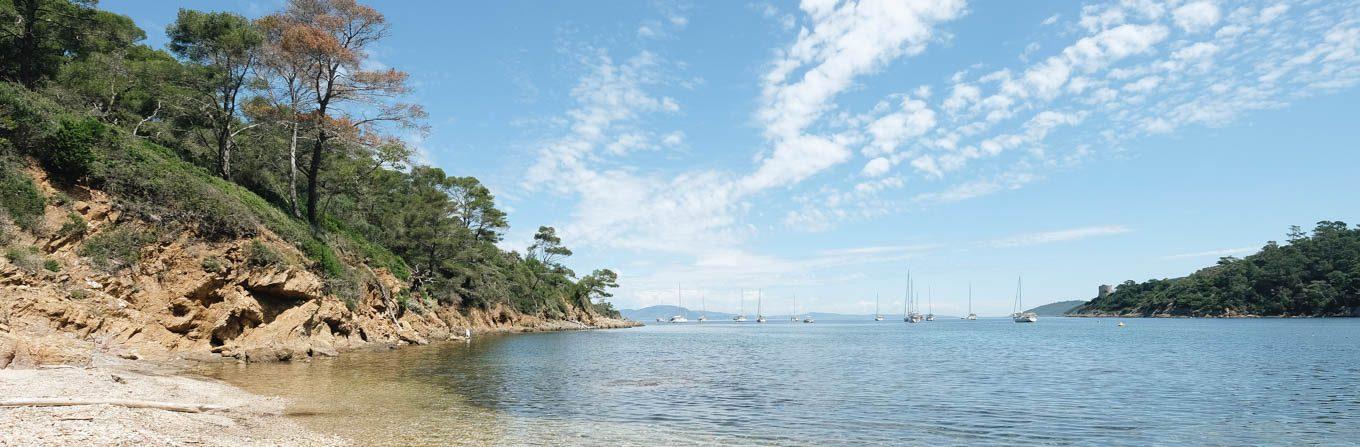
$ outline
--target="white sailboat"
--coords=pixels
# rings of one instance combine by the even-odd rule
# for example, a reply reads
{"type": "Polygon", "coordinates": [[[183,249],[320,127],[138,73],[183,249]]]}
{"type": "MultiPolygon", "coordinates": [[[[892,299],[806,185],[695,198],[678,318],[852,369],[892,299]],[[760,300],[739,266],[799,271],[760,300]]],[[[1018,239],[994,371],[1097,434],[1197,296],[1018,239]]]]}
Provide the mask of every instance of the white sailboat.
{"type": "Polygon", "coordinates": [[[762,291],[758,288],[758,299],[757,318],[756,323],[765,323],[766,319],[762,313],[762,291]]]}
{"type": "Polygon", "coordinates": [[[798,322],[800,319],[797,312],[796,297],[796,291],[792,297],[792,308],[793,310],[790,317],[790,322],[798,322]]]}
{"type": "Polygon", "coordinates": [[[904,307],[904,321],[908,323],[920,323],[923,319],[921,314],[915,310],[914,301],[914,283],[910,271],[908,271],[908,284],[906,292],[904,307]]]}
{"type": "Polygon", "coordinates": [[[882,321],[885,319],[880,310],[880,299],[879,294],[880,293],[876,292],[876,311],[874,321],[882,321]]]}
{"type": "Polygon", "coordinates": [[[677,285],[677,308],[678,314],[671,317],[669,321],[672,323],[684,323],[689,322],[684,313],[682,302],[681,290],[679,285],[677,285]]]}
{"type": "Polygon", "coordinates": [[[969,283],[968,306],[968,310],[969,312],[967,316],[962,319],[969,320],[977,320],[977,316],[971,309],[972,291],[971,282],[969,283]]]}
{"type": "Polygon", "coordinates": [[[1038,316],[1036,313],[1023,310],[1022,294],[1022,281],[1018,277],[1017,284],[1016,300],[1014,305],[1012,317],[1014,322],[1019,323],[1036,323],[1038,320],[1038,316]]]}
{"type": "Polygon", "coordinates": [[[734,321],[739,322],[746,322],[747,318],[744,314],[744,289],[740,289],[739,304],[740,302],[741,309],[740,313],[733,318],[734,321]]]}
{"type": "Polygon", "coordinates": [[[697,321],[702,322],[707,321],[706,314],[706,301],[705,297],[703,293],[701,293],[701,314],[697,321]]]}
{"type": "Polygon", "coordinates": [[[925,321],[935,321],[936,317],[933,313],[933,295],[932,286],[928,286],[928,312],[925,316],[925,321]]]}

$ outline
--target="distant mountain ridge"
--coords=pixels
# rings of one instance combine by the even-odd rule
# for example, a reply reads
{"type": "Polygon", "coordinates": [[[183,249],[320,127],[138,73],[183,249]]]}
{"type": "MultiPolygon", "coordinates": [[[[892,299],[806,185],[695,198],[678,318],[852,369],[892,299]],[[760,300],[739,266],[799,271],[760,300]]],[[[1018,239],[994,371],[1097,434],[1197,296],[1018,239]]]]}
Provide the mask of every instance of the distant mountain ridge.
{"type": "MultiPolygon", "coordinates": [[[[687,308],[670,305],[656,305],[640,309],[624,309],[619,312],[627,319],[644,322],[654,321],[658,318],[665,320],[675,315],[684,315],[691,320],[697,319],[702,312],[687,308]]],[[[857,320],[872,320],[873,315],[862,315],[816,312],[799,314],[800,318],[810,316],[816,320],[834,321],[857,320]]],[[[737,314],[721,312],[710,311],[702,314],[707,316],[710,321],[731,320],[737,314]]],[[[790,319],[790,314],[772,315],[765,315],[768,320],[786,320],[790,319]]],[[[757,314],[749,311],[746,315],[753,322],[757,314]]]]}
{"type": "Polygon", "coordinates": [[[1085,300],[1066,300],[1052,303],[1036,307],[1029,310],[1029,312],[1033,312],[1041,316],[1063,316],[1068,312],[1087,303],[1085,300]]]}

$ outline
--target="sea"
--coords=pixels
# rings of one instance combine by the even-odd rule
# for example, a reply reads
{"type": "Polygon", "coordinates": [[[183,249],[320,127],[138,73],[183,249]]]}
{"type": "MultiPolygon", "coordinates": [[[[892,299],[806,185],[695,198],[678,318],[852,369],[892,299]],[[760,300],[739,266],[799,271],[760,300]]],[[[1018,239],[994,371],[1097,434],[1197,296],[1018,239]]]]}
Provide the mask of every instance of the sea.
{"type": "Polygon", "coordinates": [[[972,321],[949,318],[910,325],[890,316],[886,321],[653,323],[636,329],[474,336],[473,340],[372,352],[356,352],[305,362],[212,366],[202,373],[256,393],[287,398],[289,416],[308,428],[353,439],[358,445],[893,445],[1357,445],[1360,441],[1360,319],[1133,319],[1044,317],[1030,325],[993,317],[972,321]]]}

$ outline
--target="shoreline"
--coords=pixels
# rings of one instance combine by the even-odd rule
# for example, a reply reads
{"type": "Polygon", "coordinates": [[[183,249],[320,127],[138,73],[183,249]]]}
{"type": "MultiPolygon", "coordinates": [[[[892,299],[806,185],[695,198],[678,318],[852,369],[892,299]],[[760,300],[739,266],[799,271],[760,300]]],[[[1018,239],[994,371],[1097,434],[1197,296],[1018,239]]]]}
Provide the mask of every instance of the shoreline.
{"type": "Polygon", "coordinates": [[[1082,318],[1156,318],[1179,319],[1302,319],[1335,318],[1347,319],[1360,317],[1356,315],[1182,315],[1160,314],[1147,315],[1139,314],[1074,314],[1072,315],[1063,315],[1059,317],[1082,318]]]}
{"type": "Polygon", "coordinates": [[[2,369],[0,376],[0,405],[21,400],[41,399],[69,405],[49,406],[0,406],[0,432],[7,435],[0,439],[0,446],[131,445],[159,446],[182,445],[232,446],[237,445],[320,446],[352,445],[347,439],[310,430],[285,416],[285,409],[292,403],[282,398],[256,395],[224,382],[192,374],[183,366],[109,357],[101,354],[88,366],[47,365],[32,369],[2,369]],[[161,408],[140,408],[147,405],[161,408]]]}
{"type": "MultiPolygon", "coordinates": [[[[245,361],[227,357],[211,358],[190,355],[146,358],[121,352],[116,354],[104,347],[60,333],[26,337],[17,333],[0,332],[0,357],[5,360],[0,367],[0,434],[0,446],[131,445],[192,445],[233,446],[240,445],[329,446],[354,445],[343,437],[310,430],[288,416],[287,409],[296,403],[278,396],[257,395],[221,380],[197,372],[198,368],[213,363],[245,361]]],[[[506,334],[635,328],[643,324],[629,320],[601,318],[592,325],[570,320],[542,321],[535,325],[482,328],[472,334],[506,334]]],[[[337,355],[364,350],[385,351],[410,346],[432,345],[436,343],[373,343],[339,351],[337,355]]]]}

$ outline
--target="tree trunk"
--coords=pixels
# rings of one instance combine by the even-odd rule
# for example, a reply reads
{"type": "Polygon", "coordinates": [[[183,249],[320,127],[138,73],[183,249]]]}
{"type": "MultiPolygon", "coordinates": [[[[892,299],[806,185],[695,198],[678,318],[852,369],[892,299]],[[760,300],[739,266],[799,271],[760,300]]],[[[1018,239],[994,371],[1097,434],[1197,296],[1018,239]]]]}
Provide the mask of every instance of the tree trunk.
{"type": "MultiPolygon", "coordinates": [[[[218,132],[217,141],[219,156],[219,175],[224,179],[231,180],[230,154],[231,150],[230,126],[224,126],[218,132]]],[[[231,118],[227,117],[228,121],[231,118]]]]}
{"type": "Polygon", "coordinates": [[[38,79],[36,63],[38,65],[37,54],[38,38],[35,33],[39,4],[39,0],[20,0],[18,7],[21,11],[22,29],[18,44],[19,48],[19,79],[21,84],[30,89],[36,86],[38,79]]]}
{"type": "Polygon", "coordinates": [[[291,214],[296,217],[300,217],[299,210],[297,204],[297,162],[298,122],[293,120],[292,127],[291,138],[289,152],[289,201],[291,214]]]}
{"type": "Polygon", "coordinates": [[[307,198],[307,218],[315,231],[320,230],[320,224],[318,216],[319,194],[319,176],[321,172],[324,147],[327,137],[326,133],[324,129],[318,132],[318,137],[312,149],[312,158],[310,161],[310,168],[307,174],[308,179],[307,198]]]}

